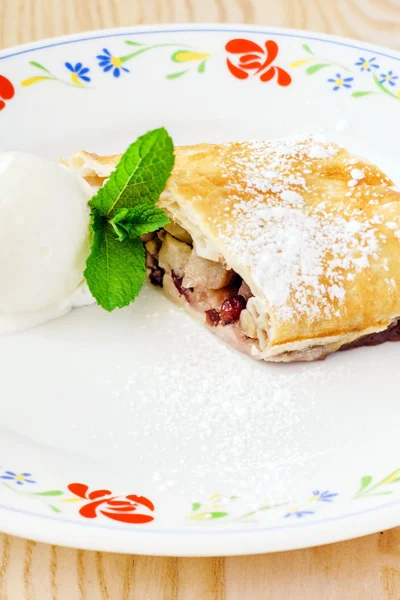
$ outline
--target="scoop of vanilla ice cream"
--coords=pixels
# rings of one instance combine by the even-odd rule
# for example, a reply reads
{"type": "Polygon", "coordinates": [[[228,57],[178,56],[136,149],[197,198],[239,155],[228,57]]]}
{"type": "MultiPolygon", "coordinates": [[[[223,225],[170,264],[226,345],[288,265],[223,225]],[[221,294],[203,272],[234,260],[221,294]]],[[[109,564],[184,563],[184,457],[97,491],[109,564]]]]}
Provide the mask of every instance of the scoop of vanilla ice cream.
{"type": "Polygon", "coordinates": [[[44,321],[66,311],[66,305],[73,305],[73,297],[84,281],[83,273],[90,248],[90,213],[88,201],[92,194],[90,186],[78,175],[64,166],[28,154],[17,152],[0,152],[0,329],[19,328],[17,322],[20,317],[25,325],[32,320],[27,315],[33,315],[33,321],[44,321]],[[13,323],[9,328],[5,325],[8,315],[13,323]]]}

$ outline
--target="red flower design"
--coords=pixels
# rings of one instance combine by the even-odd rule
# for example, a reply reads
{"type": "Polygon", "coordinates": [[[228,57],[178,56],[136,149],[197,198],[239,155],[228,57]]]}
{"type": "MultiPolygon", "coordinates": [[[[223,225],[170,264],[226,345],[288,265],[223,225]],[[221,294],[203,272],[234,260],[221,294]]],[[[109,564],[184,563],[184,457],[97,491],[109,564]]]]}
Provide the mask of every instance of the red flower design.
{"type": "Polygon", "coordinates": [[[70,483],[67,488],[78,497],[91,501],[81,508],[79,512],[83,517],[90,518],[96,518],[100,513],[111,519],[122,522],[136,524],[147,523],[155,519],[152,515],[136,512],[139,504],[151,511],[154,511],[154,504],[146,497],[134,495],[118,496],[113,496],[112,492],[108,490],[96,490],[88,493],[88,486],[80,483],[70,483]]]}
{"type": "Polygon", "coordinates": [[[250,72],[253,75],[259,75],[261,81],[266,82],[271,80],[276,74],[278,84],[282,86],[287,86],[291,83],[292,79],[289,73],[280,67],[272,65],[277,56],[279,49],[277,43],[271,40],[265,41],[265,49],[254,42],[249,40],[239,38],[229,41],[226,45],[227,52],[237,55],[241,55],[237,64],[232,63],[227,57],[227,65],[231,73],[238,79],[248,79],[250,72]]]}
{"type": "Polygon", "coordinates": [[[4,109],[6,105],[5,101],[10,100],[15,96],[15,90],[13,84],[4,76],[0,75],[0,111],[4,109]]]}

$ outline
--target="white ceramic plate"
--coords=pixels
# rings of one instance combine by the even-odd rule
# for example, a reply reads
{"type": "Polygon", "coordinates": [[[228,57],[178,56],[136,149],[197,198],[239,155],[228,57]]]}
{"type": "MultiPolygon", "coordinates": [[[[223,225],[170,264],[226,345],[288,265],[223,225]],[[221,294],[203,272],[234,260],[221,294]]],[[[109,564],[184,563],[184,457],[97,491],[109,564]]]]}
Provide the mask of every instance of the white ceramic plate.
{"type": "MultiPolygon", "coordinates": [[[[146,288],[136,304],[110,315],[95,307],[80,309],[61,319],[19,335],[0,338],[0,530],[57,544],[104,550],[167,555],[228,555],[289,549],[346,539],[400,524],[400,417],[397,372],[400,359],[400,343],[336,354],[320,364],[261,365],[231,350],[152,289],[146,288]]],[[[274,137],[300,132],[319,132],[376,162],[400,184],[399,161],[400,117],[400,54],[354,41],[303,32],[244,26],[180,26],[109,30],[59,38],[3,51],[0,55],[0,150],[18,149],[57,159],[82,148],[103,153],[122,151],[139,134],[155,126],[167,126],[177,144],[274,137]]]]}

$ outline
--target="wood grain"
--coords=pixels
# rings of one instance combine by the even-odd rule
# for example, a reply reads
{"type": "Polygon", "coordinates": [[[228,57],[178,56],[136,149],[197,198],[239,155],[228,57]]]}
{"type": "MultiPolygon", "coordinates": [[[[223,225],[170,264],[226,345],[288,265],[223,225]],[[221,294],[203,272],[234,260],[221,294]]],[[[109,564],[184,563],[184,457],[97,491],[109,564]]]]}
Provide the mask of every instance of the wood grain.
{"type": "Polygon", "coordinates": [[[347,542],[298,551],[256,556],[224,558],[162,558],[120,555],[76,550],[40,544],[4,535],[0,539],[0,600],[227,600],[315,600],[400,600],[400,528],[347,542]]]}
{"type": "Polygon", "coordinates": [[[400,37],[399,28],[400,0],[124,0],[0,0],[0,45],[4,47],[51,36],[83,31],[96,28],[152,23],[195,21],[252,23],[308,29],[358,38],[388,46],[400,48],[400,37]]]}
{"type": "MultiPolygon", "coordinates": [[[[212,559],[143,557],[91,552],[45,545],[0,534],[0,600],[290,600],[400,600],[400,528],[356,540],[310,549],[269,555],[212,559]]],[[[308,29],[353,37],[400,49],[400,0],[0,0],[0,48],[46,37],[98,28],[139,24],[193,21],[254,23],[308,29]]]]}

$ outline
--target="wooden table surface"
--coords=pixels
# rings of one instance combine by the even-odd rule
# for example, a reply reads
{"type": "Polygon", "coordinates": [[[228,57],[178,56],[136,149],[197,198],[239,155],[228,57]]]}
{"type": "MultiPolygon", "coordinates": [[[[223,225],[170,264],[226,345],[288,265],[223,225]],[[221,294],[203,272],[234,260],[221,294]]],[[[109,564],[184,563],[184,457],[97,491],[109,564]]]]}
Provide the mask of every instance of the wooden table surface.
{"type": "MultiPolygon", "coordinates": [[[[260,556],[200,559],[196,558],[164,558],[118,555],[69,549],[41,544],[0,534],[0,600],[226,600],[315,600],[400,600],[400,528],[359,539],[311,549],[260,556]]],[[[292,27],[345,35],[388,46],[400,48],[400,0],[0,0],[0,48],[46,37],[98,28],[142,24],[176,22],[238,22],[292,27]]]]}

